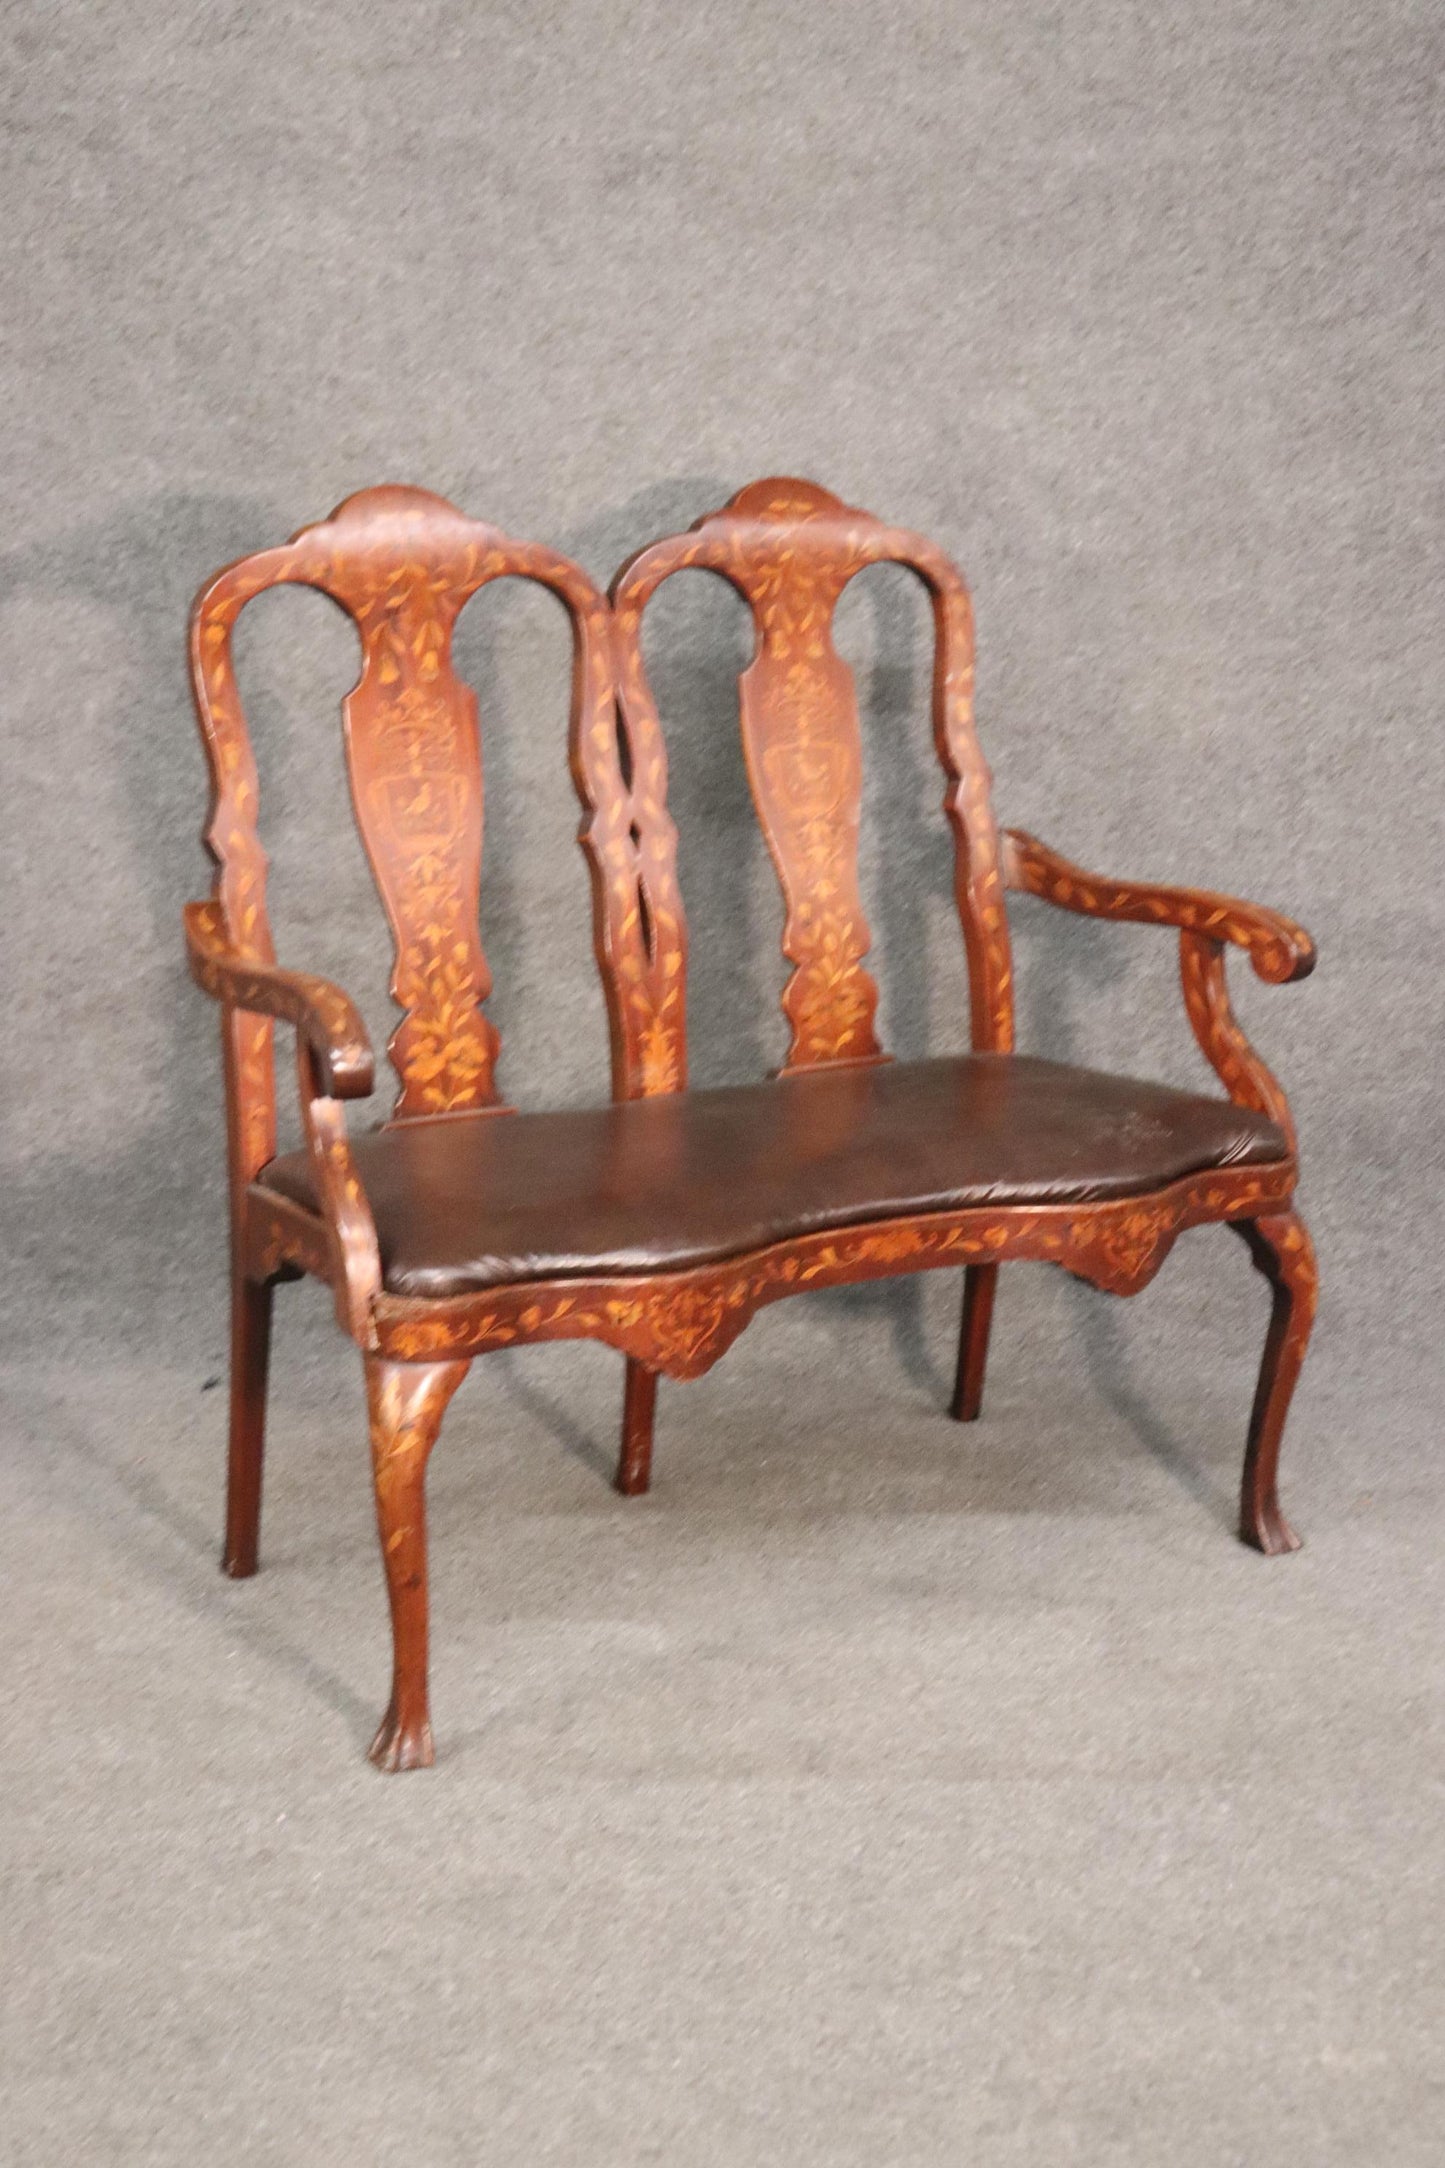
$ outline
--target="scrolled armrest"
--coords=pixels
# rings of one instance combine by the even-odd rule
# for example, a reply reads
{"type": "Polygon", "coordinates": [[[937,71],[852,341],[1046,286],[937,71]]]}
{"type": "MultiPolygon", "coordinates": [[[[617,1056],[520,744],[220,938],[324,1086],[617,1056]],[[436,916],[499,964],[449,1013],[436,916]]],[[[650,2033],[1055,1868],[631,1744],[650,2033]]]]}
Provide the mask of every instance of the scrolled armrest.
{"type": "Polygon", "coordinates": [[[1292,920],[1266,907],[1207,891],[1117,881],[1086,872],[1025,831],[1009,829],[1002,838],[1005,885],[1072,911],[1100,918],[1166,925],[1218,942],[1245,948],[1259,977],[1281,984],[1306,977],[1313,969],[1317,954],[1309,934],[1292,920]]]}
{"type": "Polygon", "coordinates": [[[323,1090],[336,1099],[364,1098],[373,1090],[374,1078],[373,1054],[364,1022],[348,995],[326,978],[254,962],[238,955],[230,944],[221,905],[213,900],[186,905],[184,919],[190,975],[205,992],[242,1010],[290,1022],[302,1034],[315,1057],[323,1090]]]}

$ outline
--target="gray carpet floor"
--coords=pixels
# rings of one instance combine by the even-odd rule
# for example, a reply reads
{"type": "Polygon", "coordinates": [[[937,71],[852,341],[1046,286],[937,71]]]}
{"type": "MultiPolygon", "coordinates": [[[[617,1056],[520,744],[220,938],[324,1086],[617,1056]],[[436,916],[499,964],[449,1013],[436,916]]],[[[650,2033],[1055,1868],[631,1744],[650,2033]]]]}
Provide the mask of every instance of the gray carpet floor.
{"type": "MultiPolygon", "coordinates": [[[[7,1719],[0,1763],[0,2168],[714,2168],[1443,2168],[1445,2153],[1441,1651],[1442,794],[1441,419],[1445,404],[1440,1],[829,0],[584,7],[551,0],[152,0],[131,8],[0,0],[0,921],[5,933],[0,1096],[0,1556],[7,1719]],[[282,1297],[261,1577],[218,1575],[224,1421],[221,1122],[214,1019],[184,973],[179,912],[209,881],[182,632],[197,583],[383,479],[424,485],[597,576],[766,473],[802,474],[939,542],[978,603],[980,723],[1000,813],[1099,870],[1258,896],[1310,926],[1321,969],[1286,995],[1232,971],[1241,1018],[1292,1095],[1325,1299],[1285,1450],[1285,1502],[1308,1547],[1266,1562],[1234,1542],[1233,1501],[1267,1302],[1236,1240],[1201,1233],[1127,1306],[1025,1266],[1005,1277],[984,1421],[945,1419],[958,1279],[809,1297],[764,1315],[705,1381],[662,1390],[654,1495],[612,1494],[621,1359],[566,1347],[488,1359],[453,1404],[432,1469],[437,1768],[387,1781],[363,1759],[386,1693],[388,1646],[357,1363],[314,1288],[282,1297]]],[[[508,1092],[526,1106],[596,1102],[608,1046],[564,746],[569,644],[552,602],[499,581],[459,623],[456,658],[479,693],[488,805],[481,911],[508,1092]]],[[[690,928],[689,1023],[695,1081],[756,1079],[780,1060],[780,893],[747,795],[734,688],[753,643],[726,588],[679,579],[649,613],[690,928]]],[[[354,993],[382,1048],[391,949],[348,805],[336,704],[355,677],[355,635],[320,596],[258,599],[236,648],[258,756],[278,955],[354,993]]],[[[969,1017],[928,704],[927,605],[903,574],[878,568],[842,600],[836,634],[864,703],[863,890],[889,1048],[957,1052],[969,1017]]],[[[1170,940],[1020,906],[1014,918],[1022,1048],[1200,1088],[1170,940]]]]}
{"type": "Polygon", "coordinates": [[[943,1416],[956,1274],[876,1293],[812,1297],[765,1315],[706,1381],[663,1389],[655,1492],[629,1504],[608,1490],[621,1363],[596,1348],[532,1350],[479,1364],[454,1406],[432,1467],[437,1768],[385,1780],[362,1757],[384,1695],[387,1643],[355,1360],[312,1290],[282,1292],[262,1576],[232,1585],[216,1572],[225,1391],[157,1357],[11,1371],[0,1525],[9,1598],[4,2159],[22,2168],[81,2163],[786,2163],[1435,2164],[1444,2156],[1439,1381],[1405,1373],[1367,1381],[1322,1343],[1297,1400],[1284,1489],[1307,1548],[1267,1562],[1234,1543],[1228,1524],[1264,1298],[1234,1247],[1211,1235],[1134,1308],[1159,1312],[1157,1361],[1111,1302],[1030,1267],[1006,1276],[986,1418],[966,1431],[943,1416]]]}

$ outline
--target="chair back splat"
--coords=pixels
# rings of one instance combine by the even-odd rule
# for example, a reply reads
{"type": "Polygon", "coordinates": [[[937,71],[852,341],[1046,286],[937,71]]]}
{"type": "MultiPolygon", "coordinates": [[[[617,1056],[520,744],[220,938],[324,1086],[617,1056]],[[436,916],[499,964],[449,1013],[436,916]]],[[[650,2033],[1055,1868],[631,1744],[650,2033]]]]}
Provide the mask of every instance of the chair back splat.
{"type": "MultiPolygon", "coordinates": [[[[266,858],[258,834],[259,782],[233,666],[232,633],[243,607],[260,592],[287,583],[318,588],[354,619],[362,645],[361,674],[342,706],[354,812],[394,937],[393,996],[404,1014],[388,1046],[400,1083],[395,1119],[499,1106],[495,1077],[498,1036],[483,1008],[492,984],[479,932],[483,778],[475,694],[451,666],[452,630],[465,603],[490,580],[511,575],[530,579],[555,592],[569,612],[575,640],[570,762],[588,817],[586,841],[597,885],[603,865],[619,890],[629,882],[634,920],[610,908],[598,949],[615,1007],[617,980],[640,976],[641,937],[635,922],[639,812],[621,774],[605,600],[579,568],[547,547],[512,539],[423,490],[388,486],[360,492],[282,546],[242,559],[219,573],[198,598],[191,626],[192,681],[213,784],[205,841],[218,867],[215,890],[231,945],[240,956],[264,965],[275,958],[266,909],[266,858]]],[[[239,1071],[253,1170],[275,1151],[270,1020],[245,1017],[246,1057],[239,1071]]]]}
{"type": "MultiPolygon", "coordinates": [[[[757,634],[757,652],[739,680],[741,730],[750,789],[786,906],[783,951],[793,968],[781,996],[791,1035],[783,1072],[885,1059],[876,1032],[877,985],[863,964],[872,941],[858,892],[862,740],[853,674],[832,643],[833,614],[845,586],[867,565],[896,562],[918,575],[931,596],[935,627],[933,734],[946,781],[944,807],[955,838],[956,894],[969,963],[973,1047],[978,1051],[1009,1051],[1014,1039],[1009,934],[987,769],[972,725],[973,629],[967,586],[947,558],[922,537],[884,524],[808,481],[776,477],[752,484],[686,534],[657,542],[631,558],[612,585],[619,694],[630,744],[647,748],[660,777],[659,719],[640,650],[643,612],[661,583],[682,569],[701,568],[725,578],[750,606],[757,634]]],[[[630,1039],[625,1054],[629,1094],[674,1089],[686,1079],[681,989],[656,1049],[630,1039]]],[[[676,876],[669,862],[659,885],[675,908],[676,876]]]]}

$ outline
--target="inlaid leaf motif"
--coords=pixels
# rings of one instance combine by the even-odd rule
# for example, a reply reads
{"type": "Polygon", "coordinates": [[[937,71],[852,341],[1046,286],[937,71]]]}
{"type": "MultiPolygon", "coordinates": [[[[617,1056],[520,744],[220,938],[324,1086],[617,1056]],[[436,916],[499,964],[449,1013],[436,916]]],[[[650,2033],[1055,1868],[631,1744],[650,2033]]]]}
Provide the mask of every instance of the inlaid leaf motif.
{"type": "MultiPolygon", "coordinates": [[[[862,756],[857,700],[851,672],[833,646],[833,617],[844,586],[867,564],[894,560],[916,571],[933,597],[938,646],[933,733],[946,778],[944,809],[955,833],[958,903],[969,955],[975,1047],[1002,1050],[1012,1045],[1012,998],[1007,920],[987,775],[971,725],[972,629],[966,589],[952,565],[920,537],[887,527],[808,482],[781,478],[753,484],[691,531],[644,549],[621,573],[614,587],[618,697],[630,743],[661,773],[661,726],[641,658],[642,613],[659,584],[678,570],[701,566],[727,579],[749,603],[758,632],[757,653],[739,681],[740,715],[750,785],[785,901],[784,954],[793,967],[781,997],[791,1034],[784,1070],[882,1058],[875,1027],[878,989],[864,962],[872,940],[857,888],[862,756]]],[[[630,1089],[678,1088],[647,1080],[681,1075],[681,1057],[665,1063],[644,1052],[654,1021],[681,1046],[681,1001],[633,950],[623,967],[645,990],[645,1002],[623,1014],[621,1060],[630,1089]]],[[[624,921],[614,936],[625,951],[629,932],[624,921]]]]}
{"type": "Polygon", "coordinates": [[[1224,1216],[1241,1219],[1278,1209],[1291,1195],[1295,1169],[1287,1163],[1189,1177],[1149,1200],[1129,1199],[1082,1208],[1050,1207],[930,1214],[832,1235],[805,1235],[756,1254],[680,1274],[660,1273],[648,1279],[575,1281],[565,1285],[504,1287],[430,1306],[398,1299],[385,1306],[380,1332],[387,1352],[416,1361],[477,1352],[522,1340],[595,1336],[673,1377],[696,1377],[718,1360],[759,1307],[804,1288],[840,1284],[882,1274],[1021,1257],[1054,1263],[1114,1294],[1132,1294],[1153,1278],[1182,1228],[1224,1216]]]}
{"type": "MultiPolygon", "coordinates": [[[[403,1014],[388,1051],[401,1079],[398,1115],[431,1114],[494,1106],[497,1035],[482,1008],[492,985],[478,930],[483,794],[476,698],[451,667],[451,639],[457,615],[478,586],[504,573],[520,573],[552,588],[569,607],[576,635],[573,749],[611,720],[614,709],[606,605],[578,568],[541,546],[513,541],[422,490],[383,488],[362,492],[287,544],[229,567],[202,593],[193,621],[192,660],[197,703],[212,770],[213,804],[207,839],[218,866],[216,890],[234,948],[261,963],[274,960],[265,907],[266,860],[259,841],[257,776],[231,665],[231,632],[243,606],[266,587],[293,582],[322,589],[353,617],[362,639],[362,672],[344,707],[354,806],[396,942],[392,992],[403,1014]]],[[[255,1165],[275,1148],[269,1024],[249,1043],[241,1087],[255,1165]]]]}

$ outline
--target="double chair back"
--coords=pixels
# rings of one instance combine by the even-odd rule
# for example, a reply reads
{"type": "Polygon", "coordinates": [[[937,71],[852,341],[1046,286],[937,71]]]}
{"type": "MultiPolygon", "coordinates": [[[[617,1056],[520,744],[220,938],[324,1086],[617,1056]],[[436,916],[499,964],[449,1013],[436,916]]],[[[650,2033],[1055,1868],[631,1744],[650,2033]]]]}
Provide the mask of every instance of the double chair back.
{"type": "MultiPolygon", "coordinates": [[[[921,537],[881,523],[807,482],[766,479],[690,531],[642,550],[618,574],[609,603],[580,568],[546,547],[514,540],[423,491],[389,486],[363,491],[283,545],[233,563],[203,590],[193,616],[190,659],[214,795],[205,838],[217,865],[216,931],[238,957],[273,965],[257,770],[235,677],[231,635],[246,603],[275,585],[300,584],[323,591],[354,620],[363,650],[360,677],[342,705],[353,808],[396,944],[391,991],[403,1014],[388,1049],[400,1081],[393,1120],[496,1107],[498,1036],[484,1009],[492,983],[478,927],[485,782],[475,695],[452,667],[452,632],[464,604],[490,580],[515,575],[551,589],[567,610],[575,638],[570,755],[592,885],[596,952],[608,1006],[614,1097],[631,1100],[686,1086],[686,928],[678,880],[664,736],[642,658],[642,614],[659,585],[681,569],[702,568],[728,580],[751,608],[757,648],[738,685],[748,783],[784,897],[783,951],[792,968],[781,997],[790,1035],[782,1072],[886,1059],[875,1029],[877,987],[863,963],[871,942],[857,887],[862,747],[854,677],[832,643],[832,617],[843,588],[864,567],[886,561],[910,568],[929,590],[937,633],[932,722],[955,849],[957,902],[969,961],[974,1049],[1007,1051],[1013,1032],[1009,937],[988,776],[972,723],[973,630],[967,587],[944,555],[921,537]]],[[[248,1180],[276,1151],[271,1020],[235,1012],[234,1105],[248,1180]]]]}

